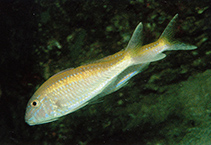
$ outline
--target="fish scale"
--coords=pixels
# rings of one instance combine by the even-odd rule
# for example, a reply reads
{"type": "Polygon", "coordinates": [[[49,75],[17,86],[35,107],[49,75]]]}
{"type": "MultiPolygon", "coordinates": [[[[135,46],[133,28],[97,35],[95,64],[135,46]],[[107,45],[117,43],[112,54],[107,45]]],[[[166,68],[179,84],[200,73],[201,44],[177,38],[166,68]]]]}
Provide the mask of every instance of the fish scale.
{"type": "MultiPolygon", "coordinates": [[[[34,96],[38,94],[42,94],[49,102],[46,101],[43,106],[43,108],[49,108],[39,117],[45,117],[51,114],[55,116],[69,113],[75,109],[72,108],[79,108],[85,104],[87,100],[89,100],[100,90],[115,76],[113,73],[119,73],[115,66],[116,71],[112,71],[115,63],[119,63],[121,67],[120,71],[128,62],[121,61],[124,63],[122,65],[120,60],[123,60],[124,56],[116,54],[116,55],[107,57],[106,59],[102,60],[97,63],[93,64],[89,64],[85,66],[82,66],[76,69],[70,69],[59,73],[53,76],[38,89],[34,96]],[[51,107],[47,104],[56,104],[51,107]],[[57,111],[53,110],[57,109],[57,111]],[[104,83],[101,82],[104,81],[104,83]]],[[[39,112],[44,110],[36,110],[39,112]]],[[[43,100],[41,99],[40,104],[43,100]]]]}
{"type": "Polygon", "coordinates": [[[143,38],[142,33],[143,27],[142,23],[139,23],[134,32],[126,48],[114,54],[93,62],[78,67],[73,69],[73,68],[62,71],[54,75],[41,85],[37,91],[33,95],[29,101],[27,105],[25,117],[25,121],[30,125],[35,125],[42,124],[54,121],[60,117],[75,111],[86,105],[93,100],[111,93],[121,88],[135,75],[143,71],[151,62],[156,61],[163,59],[166,55],[161,52],[168,50],[191,50],[196,49],[196,46],[186,44],[173,40],[176,20],[179,15],[175,15],[166,28],[158,40],[152,43],[142,46],[143,42],[142,43],[143,38]]]}

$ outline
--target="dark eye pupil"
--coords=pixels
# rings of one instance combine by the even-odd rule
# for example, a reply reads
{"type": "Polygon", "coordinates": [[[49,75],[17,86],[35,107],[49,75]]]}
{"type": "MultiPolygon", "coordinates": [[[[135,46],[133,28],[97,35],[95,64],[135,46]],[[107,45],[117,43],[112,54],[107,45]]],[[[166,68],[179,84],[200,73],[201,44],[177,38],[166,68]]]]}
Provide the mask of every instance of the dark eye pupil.
{"type": "Polygon", "coordinates": [[[37,102],[33,101],[35,102],[32,102],[32,105],[35,106],[37,105],[37,102]]]}

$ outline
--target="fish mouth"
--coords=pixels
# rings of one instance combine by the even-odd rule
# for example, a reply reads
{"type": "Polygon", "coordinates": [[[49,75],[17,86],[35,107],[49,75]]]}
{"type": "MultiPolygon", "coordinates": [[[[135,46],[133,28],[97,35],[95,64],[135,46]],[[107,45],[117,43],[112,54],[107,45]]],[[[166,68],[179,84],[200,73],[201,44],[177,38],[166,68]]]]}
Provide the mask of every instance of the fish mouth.
{"type": "Polygon", "coordinates": [[[30,119],[25,120],[26,123],[31,126],[43,124],[52,122],[58,120],[58,118],[57,118],[46,120],[34,122],[32,117],[31,119],[30,117],[30,119]]]}

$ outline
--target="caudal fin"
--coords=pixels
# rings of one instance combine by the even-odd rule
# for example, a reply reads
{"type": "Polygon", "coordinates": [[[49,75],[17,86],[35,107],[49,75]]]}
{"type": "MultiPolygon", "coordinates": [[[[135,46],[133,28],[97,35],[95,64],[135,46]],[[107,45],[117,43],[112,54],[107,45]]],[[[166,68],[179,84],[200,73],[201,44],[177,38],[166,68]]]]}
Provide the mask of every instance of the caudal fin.
{"type": "Polygon", "coordinates": [[[167,49],[165,50],[192,50],[197,48],[196,46],[187,44],[174,40],[174,38],[177,26],[176,28],[176,22],[178,18],[178,14],[176,14],[169,23],[161,35],[159,39],[159,40],[164,41],[165,44],[167,44],[167,49]]]}
{"type": "Polygon", "coordinates": [[[142,46],[143,38],[142,34],[143,28],[143,27],[142,23],[139,23],[134,32],[129,42],[127,48],[126,46],[126,51],[128,55],[131,59],[132,65],[142,64],[145,63],[149,63],[155,61],[161,60],[161,59],[165,58],[166,54],[162,53],[163,51],[172,50],[192,50],[197,48],[196,46],[187,44],[177,41],[176,42],[173,38],[175,34],[176,30],[176,21],[178,18],[178,14],[176,14],[169,23],[164,31],[161,35],[159,39],[155,42],[142,46]]]}

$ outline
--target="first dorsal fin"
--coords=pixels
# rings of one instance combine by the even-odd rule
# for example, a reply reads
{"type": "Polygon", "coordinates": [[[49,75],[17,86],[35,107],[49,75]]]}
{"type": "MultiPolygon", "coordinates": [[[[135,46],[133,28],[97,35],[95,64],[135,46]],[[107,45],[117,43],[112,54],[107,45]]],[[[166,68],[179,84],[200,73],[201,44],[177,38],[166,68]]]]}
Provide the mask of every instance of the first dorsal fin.
{"type": "Polygon", "coordinates": [[[137,26],[134,32],[133,33],[133,34],[126,48],[126,51],[130,49],[134,49],[139,47],[142,46],[143,42],[143,32],[142,34],[143,30],[143,25],[141,21],[137,26]]]}

